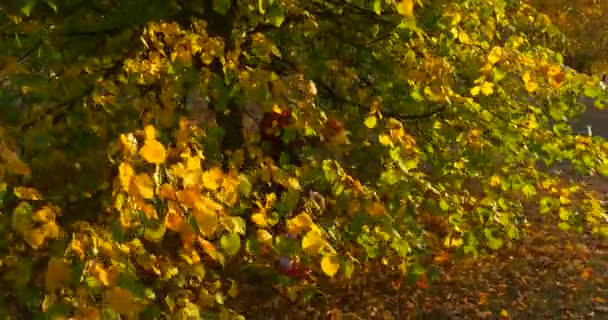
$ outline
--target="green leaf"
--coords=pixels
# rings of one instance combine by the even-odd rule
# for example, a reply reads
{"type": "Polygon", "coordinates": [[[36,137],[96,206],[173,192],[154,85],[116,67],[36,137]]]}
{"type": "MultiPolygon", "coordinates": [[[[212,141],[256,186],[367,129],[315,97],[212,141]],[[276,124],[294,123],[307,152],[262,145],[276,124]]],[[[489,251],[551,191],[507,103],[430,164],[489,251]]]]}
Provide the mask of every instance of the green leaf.
{"type": "Polygon", "coordinates": [[[382,1],[380,0],[374,0],[373,5],[373,10],[377,15],[381,15],[382,11],[382,1]]]}
{"type": "Polygon", "coordinates": [[[226,15],[230,9],[232,4],[232,0],[213,0],[213,10],[219,14],[222,15],[226,15]]]}
{"type": "Polygon", "coordinates": [[[241,240],[239,235],[235,233],[228,233],[230,234],[225,234],[221,237],[220,242],[221,247],[230,255],[234,255],[239,252],[241,244],[241,240]]]}
{"type": "Polygon", "coordinates": [[[269,8],[265,15],[266,19],[273,25],[277,27],[281,26],[285,20],[285,15],[281,7],[280,8],[277,3],[277,5],[274,5],[269,8]]]}
{"type": "Polygon", "coordinates": [[[503,244],[502,240],[498,238],[495,238],[492,234],[492,230],[488,228],[484,228],[484,234],[487,240],[487,246],[493,250],[497,250],[501,248],[503,244]]]}
{"type": "Polygon", "coordinates": [[[537,194],[536,188],[532,185],[531,184],[527,184],[522,187],[522,191],[527,198],[531,197],[537,194]]]}

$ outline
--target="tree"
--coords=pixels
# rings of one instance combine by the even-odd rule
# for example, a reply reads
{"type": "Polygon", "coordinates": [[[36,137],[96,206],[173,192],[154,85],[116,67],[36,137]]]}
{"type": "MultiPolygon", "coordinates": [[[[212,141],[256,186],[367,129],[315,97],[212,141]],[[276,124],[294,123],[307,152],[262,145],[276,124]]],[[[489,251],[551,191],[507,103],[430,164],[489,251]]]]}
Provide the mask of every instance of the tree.
{"type": "Polygon", "coordinates": [[[551,20],[563,33],[565,37],[560,41],[549,46],[568,57],[568,64],[580,71],[591,73],[606,72],[606,53],[608,50],[608,37],[606,36],[608,28],[608,22],[606,15],[608,11],[608,4],[604,1],[587,0],[567,1],[556,1],[534,0],[529,2],[540,10],[539,11],[547,15],[551,20]]]}
{"type": "Polygon", "coordinates": [[[204,312],[232,315],[224,300],[236,297],[243,275],[264,274],[292,299],[306,299],[325,285],[347,283],[358,267],[381,259],[388,269],[422,277],[426,265],[421,257],[431,250],[449,250],[476,255],[505,246],[525,232],[527,202],[537,204],[543,213],[560,215],[562,228],[607,233],[603,211],[596,196],[573,181],[561,181],[550,166],[564,160],[581,174],[608,174],[607,145],[602,139],[572,134],[566,121],[583,110],[577,99],[583,94],[602,102],[606,95],[593,77],[562,69],[562,56],[546,47],[561,36],[545,16],[521,1],[458,0],[445,3],[434,1],[259,1],[256,6],[247,1],[80,1],[53,1],[8,2],[0,13],[3,81],[1,129],[2,140],[1,249],[4,288],[11,288],[0,301],[0,312],[11,315],[76,313],[87,317],[125,315],[197,317],[204,312]]]}

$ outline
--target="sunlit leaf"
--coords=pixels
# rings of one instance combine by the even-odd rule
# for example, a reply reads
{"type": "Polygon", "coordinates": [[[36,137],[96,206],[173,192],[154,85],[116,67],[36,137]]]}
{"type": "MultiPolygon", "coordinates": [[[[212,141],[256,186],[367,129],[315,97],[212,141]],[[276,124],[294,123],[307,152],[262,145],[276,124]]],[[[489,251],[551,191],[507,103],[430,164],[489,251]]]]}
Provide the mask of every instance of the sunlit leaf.
{"type": "Polygon", "coordinates": [[[307,253],[312,254],[318,254],[327,244],[320,230],[316,229],[315,229],[309,231],[302,239],[301,243],[302,247],[307,253]]]}
{"type": "Polygon", "coordinates": [[[230,255],[235,255],[240,250],[241,240],[239,235],[235,233],[228,233],[230,234],[225,234],[221,237],[220,242],[221,247],[230,255]]]}
{"type": "Polygon", "coordinates": [[[142,197],[146,199],[150,199],[154,198],[154,183],[152,179],[148,174],[143,173],[135,176],[132,181],[134,188],[138,194],[142,197]]]}
{"type": "Polygon", "coordinates": [[[241,235],[245,235],[246,233],[247,225],[246,227],[246,222],[243,218],[234,216],[229,216],[231,217],[225,217],[222,219],[222,223],[226,230],[232,233],[240,234],[241,235]]]}
{"type": "Polygon", "coordinates": [[[375,116],[370,116],[366,118],[364,122],[365,126],[369,128],[374,128],[376,126],[377,122],[377,120],[375,116]]]}
{"type": "Polygon", "coordinates": [[[205,187],[206,188],[210,190],[215,190],[219,188],[222,182],[223,177],[223,173],[220,167],[213,167],[203,173],[203,183],[205,187]]]}
{"type": "Polygon", "coordinates": [[[144,159],[150,163],[157,164],[161,164],[165,162],[166,158],[166,151],[163,145],[159,142],[155,140],[146,140],[143,146],[140,150],[140,154],[144,159]]]}
{"type": "Polygon", "coordinates": [[[412,17],[413,15],[414,4],[414,0],[403,0],[395,2],[395,5],[398,13],[406,17],[412,17]]]}
{"type": "Polygon", "coordinates": [[[210,208],[206,207],[200,207],[193,210],[193,214],[198,225],[199,229],[203,235],[203,236],[207,237],[211,237],[216,230],[219,224],[219,220],[218,216],[216,212],[210,208]]]}
{"type": "Polygon", "coordinates": [[[327,276],[332,277],[337,273],[340,267],[341,262],[340,258],[336,255],[327,255],[322,258],[321,263],[321,268],[322,270],[327,276]]]}
{"type": "Polygon", "coordinates": [[[287,231],[292,234],[297,235],[303,232],[310,230],[314,225],[312,218],[306,213],[301,213],[293,218],[287,221],[287,231]]]}

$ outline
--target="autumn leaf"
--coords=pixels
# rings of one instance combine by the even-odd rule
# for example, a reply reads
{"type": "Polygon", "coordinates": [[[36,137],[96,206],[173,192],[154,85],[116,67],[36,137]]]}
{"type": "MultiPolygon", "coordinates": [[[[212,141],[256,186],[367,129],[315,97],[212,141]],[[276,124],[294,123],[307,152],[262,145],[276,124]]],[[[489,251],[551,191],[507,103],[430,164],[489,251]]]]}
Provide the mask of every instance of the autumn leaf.
{"type": "Polygon", "coordinates": [[[395,5],[398,13],[406,17],[412,17],[413,15],[414,4],[414,0],[403,0],[395,2],[395,5]]]}
{"type": "Polygon", "coordinates": [[[32,248],[37,249],[43,245],[46,237],[46,233],[44,229],[42,228],[33,228],[35,229],[26,230],[23,235],[24,239],[28,245],[30,245],[32,248]]]}
{"type": "Polygon", "coordinates": [[[199,190],[192,188],[187,188],[189,189],[180,190],[176,192],[177,198],[179,202],[187,206],[191,207],[195,207],[201,202],[201,198],[202,196],[199,190]]]}
{"type": "Polygon", "coordinates": [[[105,292],[105,300],[109,307],[118,313],[122,315],[130,315],[138,312],[142,310],[142,306],[136,302],[131,292],[125,289],[119,287],[115,287],[110,289],[105,292]]]}
{"type": "Polygon", "coordinates": [[[149,175],[145,173],[141,173],[133,178],[132,183],[137,194],[146,199],[150,199],[154,198],[154,183],[149,175]]]}
{"type": "Polygon", "coordinates": [[[119,177],[121,185],[123,189],[124,190],[128,192],[130,188],[130,184],[135,174],[134,170],[130,164],[126,162],[122,162],[119,166],[119,177]]]}
{"type": "Polygon", "coordinates": [[[203,173],[203,183],[205,187],[206,188],[213,191],[217,189],[218,189],[222,182],[223,177],[223,173],[220,167],[213,167],[203,173]]]}
{"type": "Polygon", "coordinates": [[[219,224],[219,220],[218,216],[216,212],[210,208],[206,207],[198,207],[193,210],[194,217],[203,236],[207,237],[211,237],[216,230],[219,224]]]}
{"type": "Polygon", "coordinates": [[[384,205],[379,202],[372,202],[371,204],[366,207],[366,211],[367,211],[369,215],[376,217],[380,217],[384,215],[385,213],[385,209],[384,205]]]}
{"type": "Polygon", "coordinates": [[[246,233],[247,225],[246,227],[246,222],[243,218],[235,216],[227,216],[229,217],[224,217],[222,220],[222,224],[226,230],[232,233],[236,233],[241,235],[245,235],[246,233]]]}
{"type": "Polygon", "coordinates": [[[327,255],[322,258],[321,263],[321,268],[322,270],[327,276],[332,277],[337,273],[340,267],[341,260],[340,259],[337,255],[327,255]]]}
{"type": "Polygon", "coordinates": [[[306,213],[301,213],[293,218],[287,221],[287,231],[292,234],[297,235],[303,232],[311,229],[315,225],[310,216],[306,213]]]}
{"type": "Polygon", "coordinates": [[[308,232],[302,239],[301,245],[303,250],[310,254],[318,254],[327,244],[320,230],[315,229],[308,231],[308,232]]]}
{"type": "Polygon", "coordinates": [[[377,118],[374,116],[370,116],[365,119],[364,123],[367,128],[374,128],[376,126],[377,122],[377,118]]]}
{"type": "Polygon", "coordinates": [[[14,193],[17,198],[23,200],[42,200],[44,199],[40,192],[33,188],[19,187],[14,188],[14,193]]]}
{"type": "Polygon", "coordinates": [[[256,232],[256,237],[258,241],[267,245],[272,245],[272,240],[273,238],[271,234],[266,230],[262,229],[258,229],[256,232]]]}
{"type": "Polygon", "coordinates": [[[51,258],[47,266],[47,270],[45,276],[45,287],[48,292],[52,292],[55,290],[60,288],[66,284],[70,280],[72,270],[69,264],[62,260],[57,258],[51,258]]]}
{"type": "Polygon", "coordinates": [[[147,125],[144,129],[145,140],[155,140],[157,136],[156,130],[154,126],[150,125],[147,125]]]}
{"type": "Polygon", "coordinates": [[[140,154],[147,162],[155,164],[161,164],[165,162],[166,158],[166,151],[163,145],[159,142],[155,140],[146,140],[143,146],[140,150],[140,154]]]}

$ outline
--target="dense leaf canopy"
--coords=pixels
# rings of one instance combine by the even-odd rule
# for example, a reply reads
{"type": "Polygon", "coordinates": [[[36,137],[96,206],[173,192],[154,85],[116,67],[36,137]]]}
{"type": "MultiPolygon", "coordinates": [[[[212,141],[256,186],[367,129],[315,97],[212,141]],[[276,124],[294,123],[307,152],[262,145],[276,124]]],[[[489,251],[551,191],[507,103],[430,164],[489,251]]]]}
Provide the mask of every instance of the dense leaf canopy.
{"type": "Polygon", "coordinates": [[[424,254],[442,249],[475,256],[505,246],[525,233],[527,208],[531,205],[561,218],[560,228],[608,234],[605,213],[594,193],[572,181],[562,181],[558,169],[589,175],[608,175],[608,144],[600,138],[573,134],[567,121],[583,112],[582,95],[594,99],[599,108],[607,98],[596,78],[564,67],[564,58],[557,51],[564,35],[549,17],[521,0],[396,1],[330,0],[191,1],[33,0],[3,2],[0,12],[0,73],[2,82],[0,128],[0,267],[4,291],[0,297],[0,315],[75,314],[85,317],[135,315],[147,319],[164,314],[186,318],[209,313],[227,317],[233,314],[224,301],[236,298],[242,277],[265,274],[275,287],[294,300],[311,298],[325,285],[348,281],[356,270],[372,260],[415,277],[425,273],[424,254]]]}

